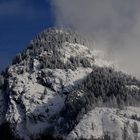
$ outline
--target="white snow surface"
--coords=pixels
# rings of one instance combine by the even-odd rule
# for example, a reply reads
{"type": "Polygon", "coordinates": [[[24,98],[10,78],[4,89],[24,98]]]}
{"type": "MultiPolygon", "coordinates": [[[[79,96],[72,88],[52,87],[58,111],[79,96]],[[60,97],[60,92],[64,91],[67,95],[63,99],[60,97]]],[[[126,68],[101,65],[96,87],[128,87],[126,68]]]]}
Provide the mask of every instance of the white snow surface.
{"type": "Polygon", "coordinates": [[[139,131],[140,130],[140,121],[132,119],[132,115],[136,115],[137,113],[138,117],[140,115],[140,111],[139,107],[128,107],[122,110],[117,109],[113,108],[107,108],[99,107],[101,108],[96,108],[91,111],[85,115],[83,117],[79,123],[74,129],[67,137],[66,139],[69,140],[73,140],[82,138],[87,139],[95,138],[93,139],[103,138],[104,135],[107,134],[112,138],[110,139],[123,140],[124,127],[126,127],[127,133],[128,133],[128,137],[132,140],[134,140],[136,137],[137,135],[137,138],[140,138],[140,132],[138,132],[136,135],[133,130],[134,124],[134,122],[136,122],[138,126],[139,131]]]}

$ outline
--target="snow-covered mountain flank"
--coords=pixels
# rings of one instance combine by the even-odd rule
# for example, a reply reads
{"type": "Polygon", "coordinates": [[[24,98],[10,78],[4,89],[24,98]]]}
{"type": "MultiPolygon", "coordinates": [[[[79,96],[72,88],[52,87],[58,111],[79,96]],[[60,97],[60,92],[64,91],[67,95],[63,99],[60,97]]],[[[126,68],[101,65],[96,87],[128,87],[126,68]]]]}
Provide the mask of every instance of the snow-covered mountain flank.
{"type": "Polygon", "coordinates": [[[35,37],[36,38],[30,42],[28,46],[23,52],[18,54],[13,60],[12,65],[7,68],[0,76],[0,126],[0,136],[2,140],[17,139],[29,140],[46,139],[55,139],[78,140],[82,139],[105,140],[136,140],[140,139],[140,110],[139,106],[140,94],[140,81],[134,77],[115,70],[112,66],[112,62],[107,61],[100,57],[101,51],[89,50],[87,41],[74,31],[68,30],[56,29],[52,28],[44,31],[35,37]]]}

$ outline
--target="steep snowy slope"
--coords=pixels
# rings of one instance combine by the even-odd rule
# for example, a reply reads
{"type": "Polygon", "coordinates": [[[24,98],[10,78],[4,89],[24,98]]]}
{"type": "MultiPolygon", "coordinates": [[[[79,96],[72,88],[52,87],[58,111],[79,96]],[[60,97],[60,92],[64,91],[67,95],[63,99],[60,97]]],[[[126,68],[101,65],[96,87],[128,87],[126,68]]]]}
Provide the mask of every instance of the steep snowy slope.
{"type": "Polygon", "coordinates": [[[116,72],[112,67],[113,63],[105,60],[100,56],[102,52],[96,50],[92,51],[86,46],[86,41],[83,39],[76,33],[70,30],[49,29],[44,31],[38,35],[35,39],[31,41],[27,48],[21,53],[17,55],[13,61],[13,64],[7,69],[3,75],[5,78],[4,88],[2,90],[0,103],[1,107],[0,118],[1,118],[0,123],[4,122],[9,124],[10,130],[16,138],[28,140],[35,139],[45,139],[50,135],[53,137],[60,137],[66,139],[78,139],[82,138],[87,139],[104,139],[104,137],[114,137],[118,140],[122,139],[127,130],[127,136],[132,139],[139,136],[139,131],[140,123],[138,122],[139,118],[139,104],[140,82],[133,77],[127,75],[120,72],[116,72]],[[134,106],[132,107],[125,107],[127,106],[134,106]]]}
{"type": "Polygon", "coordinates": [[[138,139],[138,138],[140,135],[139,131],[140,127],[140,123],[139,120],[135,120],[132,116],[134,116],[137,114],[139,117],[140,115],[140,109],[132,107],[126,108],[123,110],[116,109],[110,108],[105,108],[101,107],[103,108],[96,108],[85,115],[83,117],[79,123],[74,129],[67,137],[68,140],[73,140],[82,138],[87,139],[99,139],[105,137],[112,140],[117,139],[115,140],[130,139],[138,139]]]}

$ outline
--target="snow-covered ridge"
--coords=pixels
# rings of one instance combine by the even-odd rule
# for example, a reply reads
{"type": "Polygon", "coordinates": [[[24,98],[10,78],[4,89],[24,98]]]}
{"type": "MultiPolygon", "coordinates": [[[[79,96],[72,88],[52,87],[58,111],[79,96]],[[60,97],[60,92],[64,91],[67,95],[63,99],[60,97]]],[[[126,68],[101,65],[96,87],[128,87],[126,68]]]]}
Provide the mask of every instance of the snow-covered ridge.
{"type": "MultiPolygon", "coordinates": [[[[136,80],[132,80],[128,77],[128,84],[123,85],[127,79],[125,81],[125,76],[113,71],[113,68],[103,68],[106,67],[113,67],[113,62],[106,60],[105,59],[103,52],[96,50],[91,50],[87,47],[85,42],[75,33],[70,31],[66,31],[54,29],[46,31],[46,30],[37,36],[22,53],[18,54],[13,63],[6,72],[6,88],[7,104],[7,114],[1,113],[1,122],[6,121],[10,124],[10,127],[15,136],[27,140],[38,138],[43,134],[51,133],[54,136],[60,136],[68,140],[84,138],[87,139],[96,138],[94,139],[103,138],[106,134],[112,138],[116,137],[118,140],[122,140],[123,130],[129,120],[130,123],[127,130],[129,135],[132,140],[137,136],[139,136],[139,131],[137,133],[133,129],[134,122],[136,121],[139,130],[139,123],[138,120],[140,116],[139,111],[139,107],[132,107],[120,109],[118,106],[115,108],[104,107],[103,106],[92,108],[90,106],[94,101],[100,103],[100,102],[94,100],[89,104],[89,100],[95,97],[90,95],[97,94],[92,91],[98,91],[101,97],[101,91],[105,91],[104,87],[112,90],[112,85],[115,87],[114,91],[120,88],[120,85],[128,90],[137,94],[140,90],[136,80]],[[70,113],[74,113],[75,109],[84,113],[80,117],[73,121],[69,120],[70,124],[76,121],[76,125],[66,136],[66,133],[61,133],[59,129],[56,125],[62,126],[61,123],[66,122],[66,127],[70,127],[67,124],[68,118],[63,115],[73,115],[70,113]],[[81,104],[87,104],[86,108],[90,108],[90,110],[86,109],[80,110],[81,104]],[[65,112],[62,116],[62,112],[67,106],[69,112],[65,112]],[[88,90],[87,82],[91,90],[88,94],[88,90]],[[76,86],[81,88],[76,90],[75,91],[76,86]],[[117,76],[115,77],[112,73],[114,72],[117,76]],[[112,78],[106,80],[107,76],[112,78]],[[92,89],[93,85],[97,90],[92,89]],[[85,98],[87,102],[83,102],[85,98]],[[116,83],[117,87],[113,85],[116,83]],[[103,88],[100,87],[105,84],[103,88]],[[76,102],[79,101],[80,105],[76,102]],[[53,132],[51,131],[53,127],[53,132]]],[[[5,110],[2,105],[4,101],[4,96],[1,96],[0,100],[1,110],[5,110]]],[[[115,96],[111,96],[112,100],[117,102],[115,96]]],[[[112,94],[111,90],[110,94],[112,94]]]]}

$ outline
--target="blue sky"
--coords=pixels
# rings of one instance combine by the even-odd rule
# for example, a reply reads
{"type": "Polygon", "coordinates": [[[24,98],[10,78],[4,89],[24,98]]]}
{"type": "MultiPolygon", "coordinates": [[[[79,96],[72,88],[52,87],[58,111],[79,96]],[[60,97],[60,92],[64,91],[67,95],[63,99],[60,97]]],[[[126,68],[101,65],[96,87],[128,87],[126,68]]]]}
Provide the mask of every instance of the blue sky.
{"type": "Polygon", "coordinates": [[[31,39],[33,39],[35,35],[43,30],[43,29],[54,26],[55,22],[53,10],[51,4],[51,0],[0,0],[0,70],[4,69],[11,61],[14,56],[19,52],[23,50],[28,44],[31,39]]]}

